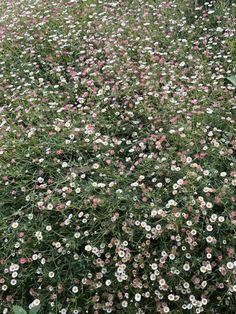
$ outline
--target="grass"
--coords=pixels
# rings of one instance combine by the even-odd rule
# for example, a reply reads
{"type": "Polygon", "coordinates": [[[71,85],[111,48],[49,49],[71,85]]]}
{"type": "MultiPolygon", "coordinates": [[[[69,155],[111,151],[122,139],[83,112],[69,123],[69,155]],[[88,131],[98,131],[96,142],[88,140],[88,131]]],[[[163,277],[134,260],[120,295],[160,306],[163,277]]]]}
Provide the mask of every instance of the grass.
{"type": "Polygon", "coordinates": [[[116,1],[10,0],[0,3],[0,232],[1,239],[0,250],[0,306],[2,313],[39,313],[43,314],[112,313],[146,314],[157,313],[235,313],[235,265],[235,187],[236,183],[235,152],[235,88],[226,78],[235,74],[235,21],[236,5],[225,1],[206,2],[199,7],[190,6],[187,0],[166,1],[152,0],[116,1]]]}

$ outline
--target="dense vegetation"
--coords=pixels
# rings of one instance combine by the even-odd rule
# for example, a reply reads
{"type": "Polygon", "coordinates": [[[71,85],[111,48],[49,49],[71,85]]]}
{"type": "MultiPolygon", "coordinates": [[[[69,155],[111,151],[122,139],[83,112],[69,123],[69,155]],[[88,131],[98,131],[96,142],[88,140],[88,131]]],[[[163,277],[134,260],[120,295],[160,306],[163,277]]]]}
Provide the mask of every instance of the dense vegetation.
{"type": "Polygon", "coordinates": [[[158,0],[71,0],[5,0],[0,3],[0,262],[0,313],[78,314],[123,313],[131,314],[176,313],[236,313],[236,276],[235,239],[236,212],[234,207],[236,178],[235,159],[235,86],[226,78],[236,73],[236,5],[226,1],[202,2],[195,8],[195,1],[183,0],[164,1],[158,0]]]}

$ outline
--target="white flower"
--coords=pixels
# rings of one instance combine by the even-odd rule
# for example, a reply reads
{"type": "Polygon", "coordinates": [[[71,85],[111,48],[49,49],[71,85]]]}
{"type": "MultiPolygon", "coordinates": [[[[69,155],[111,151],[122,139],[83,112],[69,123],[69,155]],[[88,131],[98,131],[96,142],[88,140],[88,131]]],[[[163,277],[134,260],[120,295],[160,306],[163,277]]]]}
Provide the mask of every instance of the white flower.
{"type": "Polygon", "coordinates": [[[40,183],[43,183],[44,182],[44,178],[40,177],[36,180],[40,183]]]}
{"type": "Polygon", "coordinates": [[[227,265],[228,270],[229,269],[233,269],[234,268],[234,264],[232,262],[228,262],[227,265]]]}
{"type": "Polygon", "coordinates": [[[140,293],[136,293],[135,296],[135,301],[139,302],[141,299],[141,294],[140,293]]]}
{"type": "Polygon", "coordinates": [[[169,294],[168,297],[169,300],[172,301],[174,300],[174,295],[173,294],[169,294]]]}
{"type": "Polygon", "coordinates": [[[213,238],[210,236],[209,235],[206,239],[206,240],[208,243],[212,243],[213,242],[213,238]]]}
{"type": "Polygon", "coordinates": [[[48,204],[47,207],[48,210],[52,210],[53,209],[53,205],[52,204],[48,204]]]}
{"type": "Polygon", "coordinates": [[[123,252],[122,250],[118,252],[119,257],[123,258],[125,255],[124,250],[123,252]]]}
{"type": "Polygon", "coordinates": [[[96,164],[93,164],[92,168],[94,169],[98,169],[99,168],[99,164],[98,163],[94,163],[96,164]]]}
{"type": "Polygon", "coordinates": [[[178,185],[183,185],[184,181],[183,179],[179,179],[177,182],[178,185]]]}
{"type": "Polygon", "coordinates": [[[222,177],[224,177],[228,174],[225,172],[221,172],[220,175],[222,177]]]}
{"type": "Polygon", "coordinates": [[[207,176],[209,175],[209,171],[208,170],[204,170],[203,173],[206,177],[207,176]]]}
{"type": "Polygon", "coordinates": [[[16,285],[17,281],[16,279],[13,279],[10,281],[11,285],[14,285],[12,286],[16,285]]]}
{"type": "Polygon", "coordinates": [[[191,163],[192,162],[192,158],[191,157],[187,157],[186,159],[186,163],[191,163]]]}
{"type": "Polygon", "coordinates": [[[207,209],[208,208],[212,208],[213,207],[212,203],[208,202],[206,204],[207,209]]]}
{"type": "Polygon", "coordinates": [[[122,307],[126,307],[125,308],[128,306],[128,302],[126,301],[122,301],[122,307]]]}
{"type": "Polygon", "coordinates": [[[151,217],[155,217],[157,214],[158,213],[156,209],[153,209],[151,212],[151,217]]]}
{"type": "Polygon", "coordinates": [[[75,238],[79,238],[80,237],[80,233],[78,232],[77,231],[74,235],[75,238]]]}
{"type": "Polygon", "coordinates": [[[35,299],[33,302],[33,307],[36,306],[38,306],[40,304],[40,300],[39,299],[35,299]]]}
{"type": "Polygon", "coordinates": [[[78,293],[78,287],[77,286],[73,286],[72,291],[74,293],[78,293]]]}
{"type": "Polygon", "coordinates": [[[225,218],[223,216],[219,216],[218,219],[219,222],[224,222],[225,218]]]}
{"type": "Polygon", "coordinates": [[[13,222],[11,225],[12,228],[15,229],[19,226],[18,222],[13,222]]]}
{"type": "Polygon", "coordinates": [[[2,287],[2,290],[5,291],[7,290],[8,286],[4,284],[2,287]]]}
{"type": "Polygon", "coordinates": [[[151,266],[152,270],[156,270],[157,269],[157,265],[158,264],[155,263],[151,264],[151,266]]]}
{"type": "Polygon", "coordinates": [[[185,264],[184,263],[183,268],[185,271],[189,271],[190,269],[190,265],[189,264],[185,264]]]}
{"type": "Polygon", "coordinates": [[[201,266],[200,271],[203,273],[207,272],[206,271],[206,267],[205,266],[201,266]]]}
{"type": "Polygon", "coordinates": [[[207,225],[207,231],[209,231],[209,232],[213,230],[213,227],[211,225],[207,225]]]}
{"type": "Polygon", "coordinates": [[[86,251],[89,252],[92,250],[92,246],[90,245],[86,245],[85,248],[86,251]]]}
{"type": "Polygon", "coordinates": [[[169,313],[170,310],[168,306],[165,306],[163,309],[164,313],[169,313]]]}
{"type": "Polygon", "coordinates": [[[194,229],[192,229],[191,232],[192,235],[196,235],[197,233],[198,232],[194,229]]]}

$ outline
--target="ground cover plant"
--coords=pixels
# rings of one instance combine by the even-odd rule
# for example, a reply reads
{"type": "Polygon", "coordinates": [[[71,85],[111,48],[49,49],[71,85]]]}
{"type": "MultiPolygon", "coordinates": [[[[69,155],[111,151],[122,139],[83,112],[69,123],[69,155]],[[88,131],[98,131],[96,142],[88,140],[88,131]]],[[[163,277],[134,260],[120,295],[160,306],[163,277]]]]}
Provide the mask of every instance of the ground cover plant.
{"type": "Polygon", "coordinates": [[[0,313],[26,314],[105,313],[151,314],[159,313],[236,313],[236,279],[235,238],[236,211],[234,207],[236,178],[235,159],[235,89],[233,78],[236,72],[236,5],[231,1],[210,1],[112,0],[8,0],[0,2],[0,238],[0,313]]]}

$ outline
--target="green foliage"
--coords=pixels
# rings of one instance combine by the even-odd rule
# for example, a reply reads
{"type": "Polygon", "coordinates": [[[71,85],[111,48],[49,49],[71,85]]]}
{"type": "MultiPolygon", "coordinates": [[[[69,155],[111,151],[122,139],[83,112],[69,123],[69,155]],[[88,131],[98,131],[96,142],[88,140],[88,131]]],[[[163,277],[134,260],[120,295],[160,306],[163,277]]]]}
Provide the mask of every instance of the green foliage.
{"type": "Polygon", "coordinates": [[[235,151],[235,67],[236,5],[229,5],[229,1],[202,1],[200,7],[190,0],[163,1],[159,0],[102,1],[98,0],[14,0],[0,2],[1,21],[0,32],[0,222],[0,312],[17,314],[106,313],[132,314],[143,313],[235,313],[235,307],[235,188],[236,184],[235,151]]]}
{"type": "MultiPolygon", "coordinates": [[[[27,312],[21,307],[17,305],[14,305],[12,308],[13,313],[16,314],[27,314],[27,312]]],[[[39,311],[41,307],[41,305],[38,305],[33,307],[29,310],[28,314],[37,314],[39,311]]]]}
{"type": "Polygon", "coordinates": [[[34,307],[30,309],[29,314],[37,314],[39,311],[41,307],[41,305],[36,305],[38,306],[34,306],[34,307]]]}
{"type": "Polygon", "coordinates": [[[14,305],[12,309],[14,314],[27,314],[27,312],[21,307],[17,305],[14,305]]]}
{"type": "Polygon", "coordinates": [[[236,86],[236,75],[232,75],[232,76],[226,78],[235,86],[236,86]]]}

